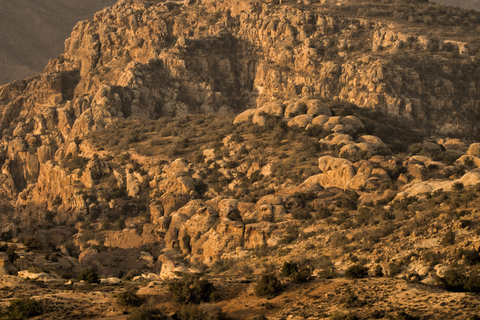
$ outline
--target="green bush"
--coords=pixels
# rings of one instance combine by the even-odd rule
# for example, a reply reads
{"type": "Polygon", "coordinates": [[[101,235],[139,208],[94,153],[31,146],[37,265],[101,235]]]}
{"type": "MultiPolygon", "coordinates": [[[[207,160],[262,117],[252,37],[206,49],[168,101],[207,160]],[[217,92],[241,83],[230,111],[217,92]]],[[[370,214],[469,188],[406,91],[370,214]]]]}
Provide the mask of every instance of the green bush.
{"type": "Polygon", "coordinates": [[[450,231],[447,231],[442,239],[442,243],[444,246],[453,245],[455,242],[455,233],[453,231],[449,230],[450,231]]]}
{"type": "Polygon", "coordinates": [[[374,276],[377,277],[383,277],[384,275],[383,269],[380,265],[376,265],[373,271],[374,276]]]}
{"type": "Polygon", "coordinates": [[[368,273],[369,269],[368,268],[364,266],[359,264],[357,264],[350,266],[345,272],[345,277],[352,279],[357,278],[363,278],[368,277],[368,273]]]}
{"type": "Polygon", "coordinates": [[[192,275],[184,275],[181,279],[174,281],[170,282],[168,286],[170,291],[172,295],[172,300],[176,302],[187,304],[192,303],[198,304],[202,302],[207,302],[219,300],[219,294],[217,290],[213,284],[206,280],[201,280],[198,276],[192,275]]]}
{"type": "Polygon", "coordinates": [[[446,271],[444,278],[439,278],[440,283],[448,290],[458,292],[480,292],[480,274],[479,270],[468,270],[463,266],[457,266],[452,267],[446,271]]]}
{"type": "Polygon", "coordinates": [[[282,266],[280,273],[281,276],[285,277],[289,277],[296,272],[298,272],[298,268],[297,264],[291,261],[289,262],[285,262],[282,266]]]}
{"type": "Polygon", "coordinates": [[[17,260],[18,256],[15,251],[17,249],[16,245],[12,245],[8,247],[8,248],[5,252],[10,262],[13,262],[16,258],[17,260]]]}
{"type": "Polygon", "coordinates": [[[15,299],[10,301],[10,305],[7,307],[7,311],[8,319],[13,320],[20,320],[38,315],[42,313],[42,308],[40,302],[32,299],[26,298],[22,298],[20,299],[15,299]]]}
{"type": "Polygon", "coordinates": [[[77,279],[80,281],[84,281],[87,283],[100,283],[100,280],[97,273],[91,268],[87,268],[89,269],[84,269],[77,279]]]}
{"type": "MultiPolygon", "coordinates": [[[[187,305],[183,305],[178,312],[177,310],[175,315],[177,319],[182,320],[226,320],[228,319],[219,307],[207,308],[203,308],[197,305],[191,304],[187,305]]],[[[208,306],[207,304],[202,306],[208,306]]]]}
{"type": "Polygon", "coordinates": [[[156,308],[151,307],[144,305],[141,306],[133,309],[130,316],[126,319],[129,320],[162,320],[167,319],[167,318],[161,310],[156,308]]]}
{"type": "Polygon", "coordinates": [[[125,291],[120,293],[117,297],[117,301],[120,305],[132,307],[137,307],[143,304],[143,299],[138,296],[133,288],[129,288],[125,291]]]}
{"type": "Polygon", "coordinates": [[[295,282],[303,282],[309,280],[311,276],[311,270],[308,268],[303,268],[299,269],[296,263],[295,263],[291,261],[289,262],[285,262],[282,267],[281,270],[280,275],[284,277],[288,277],[294,281],[295,282]]]}
{"type": "Polygon", "coordinates": [[[257,296],[270,298],[275,296],[279,293],[281,292],[282,286],[280,282],[275,275],[271,274],[265,274],[261,276],[261,277],[255,288],[255,292],[257,296]]]}
{"type": "Polygon", "coordinates": [[[21,238],[20,241],[22,243],[26,246],[28,250],[41,249],[42,249],[43,246],[42,245],[38,239],[31,237],[24,237],[26,238],[21,238]]]}

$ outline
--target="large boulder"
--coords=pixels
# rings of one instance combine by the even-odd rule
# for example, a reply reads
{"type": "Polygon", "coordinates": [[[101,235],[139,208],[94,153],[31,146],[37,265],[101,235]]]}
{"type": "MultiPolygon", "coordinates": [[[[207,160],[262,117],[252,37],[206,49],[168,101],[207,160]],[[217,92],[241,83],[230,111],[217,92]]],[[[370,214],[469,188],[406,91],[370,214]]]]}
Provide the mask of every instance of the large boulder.
{"type": "Polygon", "coordinates": [[[256,111],[256,109],[247,109],[247,110],[243,112],[236,116],[233,123],[235,124],[239,124],[245,122],[250,121],[256,111]]]}
{"type": "Polygon", "coordinates": [[[301,115],[296,116],[287,123],[288,126],[290,127],[294,126],[302,128],[308,127],[307,126],[312,123],[312,116],[305,114],[301,115]]]}

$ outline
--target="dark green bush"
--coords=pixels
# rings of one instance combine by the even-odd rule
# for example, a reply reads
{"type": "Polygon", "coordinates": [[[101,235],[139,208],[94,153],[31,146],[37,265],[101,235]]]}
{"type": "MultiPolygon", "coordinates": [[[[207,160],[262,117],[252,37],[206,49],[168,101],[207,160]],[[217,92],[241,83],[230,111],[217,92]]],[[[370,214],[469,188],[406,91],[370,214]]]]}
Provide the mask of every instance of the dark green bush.
{"type": "Polygon", "coordinates": [[[18,256],[15,251],[17,249],[16,245],[12,245],[8,247],[8,248],[5,252],[10,262],[13,262],[16,258],[17,260],[18,256]]]}
{"type": "Polygon", "coordinates": [[[280,282],[275,275],[271,274],[265,274],[261,276],[261,278],[255,288],[255,292],[257,296],[270,298],[275,296],[279,293],[281,292],[282,286],[280,282]]]}
{"type": "Polygon", "coordinates": [[[192,275],[182,275],[184,276],[180,279],[169,283],[169,291],[171,292],[173,301],[186,304],[191,303],[198,304],[202,302],[207,302],[219,300],[219,294],[217,290],[213,284],[206,280],[201,280],[198,276],[192,275]]]}
{"type": "Polygon", "coordinates": [[[282,267],[280,273],[280,275],[284,277],[288,277],[294,281],[295,282],[303,282],[309,280],[311,276],[311,270],[308,268],[303,268],[299,269],[296,263],[295,263],[291,261],[289,262],[285,262],[282,267]]]}
{"type": "Polygon", "coordinates": [[[100,283],[100,280],[97,273],[91,268],[87,268],[89,269],[84,269],[81,273],[78,278],[79,281],[84,281],[91,284],[92,283],[100,283]]]}
{"type": "Polygon", "coordinates": [[[401,312],[397,312],[399,313],[392,319],[397,320],[414,320],[419,318],[410,315],[402,311],[401,312]]]}
{"type": "Polygon", "coordinates": [[[280,271],[280,275],[284,277],[289,277],[298,272],[298,267],[296,263],[291,261],[289,262],[285,262],[282,266],[281,270],[280,271]]]}
{"type": "Polygon", "coordinates": [[[455,244],[455,234],[452,230],[448,230],[445,234],[442,239],[442,244],[445,246],[449,246],[453,244],[455,244]]]}
{"type": "Polygon", "coordinates": [[[142,305],[142,306],[134,308],[131,313],[131,315],[126,319],[129,320],[161,320],[168,319],[160,309],[151,307],[144,305],[142,305]]]}
{"type": "Polygon", "coordinates": [[[120,293],[117,297],[117,301],[120,305],[132,307],[137,307],[143,304],[144,300],[138,296],[133,288],[129,288],[125,291],[120,293]]]}
{"type": "Polygon", "coordinates": [[[439,279],[444,288],[451,291],[460,292],[480,292],[480,273],[478,269],[473,270],[469,270],[463,266],[456,265],[447,270],[444,277],[439,279]]]}
{"type": "Polygon", "coordinates": [[[41,243],[38,239],[31,237],[24,237],[26,238],[21,238],[20,241],[22,243],[26,246],[28,250],[41,249],[43,247],[41,243]]]}
{"type": "Polygon", "coordinates": [[[228,320],[227,316],[223,313],[221,309],[217,307],[209,308],[205,308],[206,305],[203,305],[203,308],[200,306],[192,304],[184,305],[176,312],[175,316],[180,320],[228,320]]]}
{"type": "Polygon", "coordinates": [[[10,301],[10,305],[7,307],[7,311],[8,319],[13,320],[20,320],[38,315],[42,313],[42,308],[40,302],[32,299],[26,298],[22,298],[20,299],[15,299],[10,301]]]}
{"type": "Polygon", "coordinates": [[[374,276],[377,277],[383,277],[384,275],[383,269],[380,265],[376,265],[373,271],[374,276]]]}
{"type": "Polygon", "coordinates": [[[368,268],[364,266],[359,264],[357,264],[350,266],[345,272],[345,277],[352,279],[357,278],[363,278],[368,277],[368,268]]]}

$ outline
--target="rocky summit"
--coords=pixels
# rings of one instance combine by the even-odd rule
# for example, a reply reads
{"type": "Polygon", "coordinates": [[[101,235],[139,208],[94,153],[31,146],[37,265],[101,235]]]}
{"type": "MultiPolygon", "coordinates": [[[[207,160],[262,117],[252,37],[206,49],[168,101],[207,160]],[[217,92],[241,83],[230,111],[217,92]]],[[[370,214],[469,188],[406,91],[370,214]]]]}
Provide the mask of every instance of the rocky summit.
{"type": "Polygon", "coordinates": [[[6,319],[238,319],[479,319],[480,265],[480,168],[480,80],[478,75],[480,54],[480,12],[414,0],[226,1],[197,0],[173,1],[122,0],[75,26],[61,56],[50,60],[42,73],[0,86],[0,316],[6,319]]]}

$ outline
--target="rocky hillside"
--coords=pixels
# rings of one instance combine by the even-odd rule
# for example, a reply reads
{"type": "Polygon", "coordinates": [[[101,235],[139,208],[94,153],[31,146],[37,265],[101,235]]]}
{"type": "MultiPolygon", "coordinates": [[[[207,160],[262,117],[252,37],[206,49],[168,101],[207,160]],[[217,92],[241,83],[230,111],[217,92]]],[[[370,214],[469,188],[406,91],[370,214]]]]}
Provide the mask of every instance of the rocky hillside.
{"type": "Polygon", "coordinates": [[[50,59],[55,57],[62,53],[64,49],[63,43],[70,34],[72,28],[78,21],[91,18],[95,12],[106,7],[114,4],[115,0],[83,0],[79,1],[69,0],[62,0],[58,1],[46,0],[41,2],[30,0],[22,0],[16,1],[0,0],[0,28],[2,32],[0,36],[0,84],[4,84],[9,82],[36,74],[41,72],[50,59]]]}
{"type": "MultiPolygon", "coordinates": [[[[65,53],[49,62],[44,73],[0,87],[0,132],[1,266],[6,314],[17,289],[34,291],[43,305],[44,319],[63,314],[73,291],[89,289],[71,281],[55,294],[44,296],[45,282],[75,278],[86,268],[79,278],[91,282],[94,273],[102,277],[101,297],[112,300],[126,287],[130,303],[141,305],[138,295],[151,298],[144,307],[127,312],[165,312],[164,317],[187,319],[192,312],[209,313],[241,319],[252,317],[331,319],[415,317],[464,319],[475,314],[475,297],[466,292],[480,292],[478,207],[480,151],[477,122],[479,97],[477,33],[480,19],[477,13],[421,2],[289,2],[203,1],[169,2],[124,0],[95,14],[94,19],[78,23],[65,44],[65,53]],[[301,291],[312,293],[300,302],[292,302],[301,291]],[[393,306],[388,294],[406,296],[393,306]],[[462,302],[461,308],[445,306],[455,299],[462,302]],[[19,278],[38,278],[39,283],[23,283],[19,278]],[[201,288],[188,296],[180,288],[201,288]],[[187,303],[216,302],[198,308],[187,303]],[[213,282],[221,294],[216,294],[205,279],[213,282]],[[189,304],[189,311],[177,304],[189,304]]],[[[80,317],[121,316],[123,308],[95,308],[95,299],[86,291],[85,304],[73,313],[80,317]]]]}

